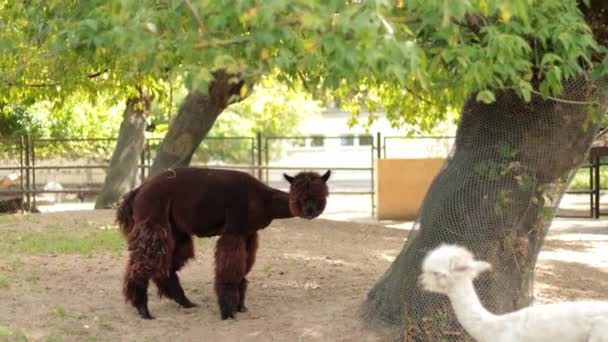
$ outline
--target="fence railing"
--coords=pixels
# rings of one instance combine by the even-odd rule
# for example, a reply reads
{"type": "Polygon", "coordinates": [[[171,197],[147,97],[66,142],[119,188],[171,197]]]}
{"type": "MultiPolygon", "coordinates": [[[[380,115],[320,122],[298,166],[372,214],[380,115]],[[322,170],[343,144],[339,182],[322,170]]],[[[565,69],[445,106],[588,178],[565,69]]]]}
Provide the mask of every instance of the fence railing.
{"type": "MultiPolygon", "coordinates": [[[[91,200],[101,191],[116,141],[110,138],[38,139],[25,136],[16,138],[0,138],[0,180],[5,179],[7,184],[0,183],[0,205],[6,206],[13,199],[22,201],[17,207],[27,210],[33,210],[46,202],[91,200]],[[11,182],[9,175],[16,177],[11,182]]],[[[287,184],[281,174],[305,170],[321,171],[332,169],[332,195],[370,195],[370,212],[374,211],[374,153],[379,147],[373,142],[364,146],[342,146],[343,158],[337,158],[333,155],[336,151],[329,142],[338,142],[345,137],[323,137],[325,142],[323,152],[317,148],[301,149],[296,142],[302,139],[317,139],[319,136],[264,136],[260,134],[253,137],[207,137],[194,152],[190,165],[239,170],[248,172],[267,184],[279,188],[286,188],[287,184]]],[[[143,182],[147,178],[161,143],[161,139],[147,139],[138,161],[137,183],[143,182]]],[[[0,208],[0,212],[8,210],[0,208]]]]}
{"type": "MultiPolygon", "coordinates": [[[[229,137],[206,137],[194,153],[191,165],[240,170],[251,174],[270,186],[286,189],[282,174],[303,170],[323,171],[330,168],[333,172],[331,186],[331,194],[369,196],[369,209],[373,216],[375,209],[375,159],[388,158],[448,158],[455,138],[451,136],[434,136],[414,137],[371,135],[359,137],[356,143],[352,136],[325,136],[313,135],[291,136],[265,136],[259,133],[255,136],[229,137]]],[[[6,211],[1,206],[12,206],[11,199],[21,203],[13,203],[17,209],[32,210],[42,203],[64,200],[84,201],[93,199],[102,188],[116,141],[111,138],[88,138],[34,139],[28,136],[13,138],[0,138],[0,212],[6,211]]],[[[142,182],[147,178],[161,143],[162,139],[147,139],[139,158],[137,182],[142,182]]],[[[589,168],[589,189],[567,191],[571,194],[593,194],[594,179],[591,164],[587,163],[581,168],[589,168]]],[[[591,213],[595,204],[591,198],[591,213]]]]}

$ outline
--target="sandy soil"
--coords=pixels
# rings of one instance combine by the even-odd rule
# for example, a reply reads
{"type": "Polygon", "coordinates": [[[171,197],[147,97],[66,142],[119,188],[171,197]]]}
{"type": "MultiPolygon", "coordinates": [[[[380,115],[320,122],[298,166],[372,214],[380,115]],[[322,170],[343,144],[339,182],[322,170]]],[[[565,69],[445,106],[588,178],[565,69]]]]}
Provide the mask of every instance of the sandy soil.
{"type": "MultiPolygon", "coordinates": [[[[91,256],[73,255],[20,256],[19,272],[9,272],[5,260],[0,262],[0,276],[11,276],[7,285],[0,288],[0,329],[12,329],[13,337],[23,333],[29,340],[98,341],[374,341],[382,339],[365,329],[358,319],[357,310],[369,289],[389,265],[403,245],[407,234],[405,230],[386,228],[380,225],[316,220],[289,219],[276,221],[262,232],[257,262],[249,276],[250,284],[247,302],[249,312],[238,315],[236,320],[221,321],[213,289],[212,256],[215,239],[206,239],[198,243],[196,258],[180,272],[182,283],[191,300],[200,305],[192,309],[183,309],[173,302],[151,295],[150,310],[157,320],[145,321],[138,318],[134,309],[124,304],[121,293],[121,281],[127,254],[102,253],[91,256]]],[[[591,233],[560,231],[547,242],[546,251],[541,254],[537,276],[537,293],[540,303],[575,298],[604,298],[608,284],[608,257],[601,250],[608,251],[608,234],[599,230],[591,233]]],[[[37,230],[52,226],[67,230],[90,229],[112,223],[113,211],[83,211],[82,212],[41,214],[39,220],[25,224],[0,225],[0,230],[17,229],[37,230]]]]}

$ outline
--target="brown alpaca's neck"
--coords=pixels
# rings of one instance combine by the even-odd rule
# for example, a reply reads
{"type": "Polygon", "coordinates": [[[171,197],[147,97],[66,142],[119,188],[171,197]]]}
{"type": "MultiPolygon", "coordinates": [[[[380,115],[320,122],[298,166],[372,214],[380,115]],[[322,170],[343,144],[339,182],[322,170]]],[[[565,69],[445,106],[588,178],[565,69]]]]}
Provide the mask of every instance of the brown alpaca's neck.
{"type": "Polygon", "coordinates": [[[289,194],[283,191],[277,190],[275,190],[272,196],[271,206],[271,210],[272,219],[290,218],[294,216],[291,212],[289,206],[289,194]]]}

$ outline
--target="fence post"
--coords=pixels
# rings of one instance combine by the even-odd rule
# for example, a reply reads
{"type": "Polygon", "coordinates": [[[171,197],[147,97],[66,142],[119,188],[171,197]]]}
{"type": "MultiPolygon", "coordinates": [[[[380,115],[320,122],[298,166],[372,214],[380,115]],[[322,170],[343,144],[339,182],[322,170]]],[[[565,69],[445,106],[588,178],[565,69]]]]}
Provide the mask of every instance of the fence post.
{"type": "MultiPolygon", "coordinates": [[[[375,215],[375,172],[376,174],[375,165],[376,163],[374,159],[374,149],[373,138],[372,141],[372,148],[370,149],[371,153],[371,169],[370,167],[371,175],[371,216],[374,217],[375,215]]],[[[380,159],[380,132],[377,132],[377,142],[376,146],[378,153],[378,159],[380,159]]]]}
{"type": "Polygon", "coordinates": [[[31,141],[29,133],[25,136],[25,169],[26,177],[25,182],[26,182],[25,186],[26,194],[26,206],[28,211],[32,210],[31,209],[31,198],[30,167],[30,147],[31,141]]]}
{"type": "Polygon", "coordinates": [[[25,212],[24,201],[24,195],[25,191],[24,182],[24,147],[25,143],[24,141],[24,137],[21,135],[19,138],[20,146],[19,150],[20,150],[20,179],[21,201],[21,212],[23,213],[25,212]]]}
{"type": "Polygon", "coordinates": [[[382,159],[382,147],[381,138],[381,134],[378,130],[377,135],[377,159],[382,159]]]}
{"type": "Polygon", "coordinates": [[[258,146],[257,153],[257,158],[258,174],[258,178],[261,182],[262,180],[262,134],[259,130],[257,133],[257,148],[258,146]]]}
{"type": "MultiPolygon", "coordinates": [[[[140,155],[140,173],[141,183],[143,183],[145,179],[146,155],[146,148],[144,147],[141,152],[140,155]]],[[[148,140],[146,138],[146,144],[148,140]]]]}
{"type": "Polygon", "coordinates": [[[265,139],[264,137],[264,143],[265,165],[265,180],[266,184],[269,184],[269,178],[270,180],[269,171],[269,160],[270,154],[269,156],[270,151],[268,143],[269,140],[267,136],[265,139]]]}
{"type": "Polygon", "coordinates": [[[595,217],[597,220],[600,216],[600,192],[601,186],[600,175],[601,163],[600,156],[598,155],[594,157],[595,159],[595,187],[594,191],[595,195],[595,217]]]}
{"type": "Polygon", "coordinates": [[[146,147],[147,155],[145,169],[146,167],[146,174],[148,175],[150,174],[151,162],[151,154],[150,139],[146,139],[146,147]]]}
{"type": "Polygon", "coordinates": [[[594,202],[595,199],[594,194],[594,164],[593,157],[589,155],[589,178],[590,200],[590,218],[594,218],[595,203],[594,202]]]}
{"type": "Polygon", "coordinates": [[[256,175],[256,169],[255,165],[256,161],[256,152],[255,150],[256,138],[252,137],[248,137],[248,139],[250,143],[250,158],[249,162],[251,167],[250,170],[251,175],[254,176],[256,175]]]}
{"type": "Polygon", "coordinates": [[[36,167],[35,146],[35,141],[32,141],[31,146],[31,155],[32,161],[31,165],[32,169],[31,175],[32,173],[32,187],[33,191],[32,193],[33,197],[32,198],[33,208],[37,208],[36,197],[36,193],[37,195],[36,188],[36,167]]]}

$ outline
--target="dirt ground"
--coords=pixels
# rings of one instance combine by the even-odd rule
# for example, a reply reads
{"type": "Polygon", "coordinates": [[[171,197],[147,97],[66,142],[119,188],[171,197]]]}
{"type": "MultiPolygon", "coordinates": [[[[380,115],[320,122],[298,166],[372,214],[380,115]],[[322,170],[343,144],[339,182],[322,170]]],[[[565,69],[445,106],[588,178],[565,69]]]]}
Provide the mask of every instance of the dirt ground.
{"type": "MultiPolygon", "coordinates": [[[[156,320],[145,321],[138,318],[134,309],[124,303],[121,293],[121,282],[127,254],[105,252],[91,255],[65,254],[37,256],[20,255],[19,272],[13,272],[7,285],[0,288],[0,341],[3,329],[11,331],[13,340],[25,335],[29,340],[68,341],[373,341],[382,339],[366,330],[358,318],[358,309],[368,291],[402,247],[408,232],[401,229],[387,228],[379,224],[367,224],[321,220],[288,219],[276,221],[261,233],[260,247],[256,264],[248,277],[250,282],[247,301],[249,311],[238,315],[236,320],[221,321],[213,289],[212,255],[215,239],[206,239],[197,244],[196,258],[179,273],[189,298],[200,306],[184,310],[172,301],[151,296],[150,309],[156,320]]],[[[608,229],[584,230],[576,231],[561,230],[551,235],[540,258],[537,276],[537,298],[540,303],[567,299],[604,298],[608,285],[608,229]]],[[[97,229],[111,224],[114,212],[108,211],[80,211],[82,212],[42,214],[40,220],[23,224],[0,224],[0,231],[19,229],[36,231],[52,225],[62,230],[97,229]],[[83,226],[83,222],[96,222],[83,226]]],[[[0,262],[0,275],[9,268],[0,262]]],[[[157,291],[151,286],[151,294],[157,291]]]]}

